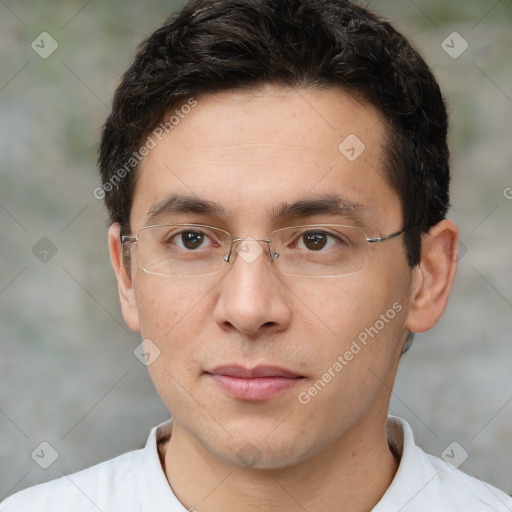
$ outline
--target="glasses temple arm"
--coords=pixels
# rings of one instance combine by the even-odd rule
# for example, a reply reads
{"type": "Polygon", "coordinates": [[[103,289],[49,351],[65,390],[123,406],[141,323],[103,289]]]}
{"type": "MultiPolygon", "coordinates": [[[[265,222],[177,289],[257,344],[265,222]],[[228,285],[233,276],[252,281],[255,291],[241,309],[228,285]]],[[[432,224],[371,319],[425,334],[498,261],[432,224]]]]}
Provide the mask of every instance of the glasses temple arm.
{"type": "Polygon", "coordinates": [[[367,238],[367,242],[370,243],[376,243],[385,241],[395,237],[403,233],[404,233],[407,228],[405,228],[390,234],[386,236],[381,237],[367,238]]]}
{"type": "Polygon", "coordinates": [[[138,238],[136,235],[124,235],[122,236],[121,237],[121,244],[123,245],[127,242],[135,242],[139,239],[138,238]]]}

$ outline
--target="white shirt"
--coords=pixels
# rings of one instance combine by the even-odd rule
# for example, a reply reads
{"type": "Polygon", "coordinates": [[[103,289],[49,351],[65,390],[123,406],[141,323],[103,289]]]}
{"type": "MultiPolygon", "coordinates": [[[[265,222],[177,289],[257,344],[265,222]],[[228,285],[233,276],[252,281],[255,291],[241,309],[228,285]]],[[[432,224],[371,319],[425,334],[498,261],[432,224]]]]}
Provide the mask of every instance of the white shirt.
{"type": "MultiPolygon", "coordinates": [[[[186,508],[176,498],[161,466],[158,451],[158,441],[170,437],[171,422],[169,421],[151,429],[145,448],[127,453],[79,472],[23,490],[7,498],[0,506],[0,512],[60,511],[89,512],[139,511],[156,512],[187,512],[186,508]]],[[[404,420],[390,416],[388,420],[388,440],[400,457],[399,468],[390,486],[378,504],[373,508],[372,512],[512,512],[512,499],[500,490],[465,474],[442,460],[425,453],[415,444],[411,428],[404,420]]]]}

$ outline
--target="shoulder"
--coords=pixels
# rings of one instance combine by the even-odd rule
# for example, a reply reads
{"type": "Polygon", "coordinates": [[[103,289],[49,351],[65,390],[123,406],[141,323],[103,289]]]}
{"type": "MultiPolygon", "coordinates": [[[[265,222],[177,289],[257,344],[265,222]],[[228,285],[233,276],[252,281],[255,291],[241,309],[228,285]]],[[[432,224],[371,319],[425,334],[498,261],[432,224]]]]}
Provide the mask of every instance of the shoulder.
{"type": "Polygon", "coordinates": [[[55,480],[28,488],[13,495],[0,504],[0,512],[63,511],[73,510],[73,512],[121,510],[126,511],[139,510],[135,488],[137,466],[142,450],[136,450],[70,475],[65,475],[55,480]]]}
{"type": "MultiPolygon", "coordinates": [[[[467,512],[510,512],[512,508],[512,498],[500,490],[459,470],[444,460],[428,454],[415,444],[411,427],[401,418],[388,417],[388,441],[400,458],[399,467],[394,479],[381,501],[372,512],[386,512],[396,509],[406,512],[467,512]]],[[[460,463],[467,455],[461,446],[455,443],[445,454],[447,460],[460,463]]]]}
{"type": "Polygon", "coordinates": [[[446,510],[477,511],[509,512],[512,508],[512,498],[502,491],[490,484],[469,475],[457,469],[443,460],[431,455],[424,454],[427,462],[435,472],[435,476],[433,482],[433,491],[436,499],[443,500],[446,510]]]}

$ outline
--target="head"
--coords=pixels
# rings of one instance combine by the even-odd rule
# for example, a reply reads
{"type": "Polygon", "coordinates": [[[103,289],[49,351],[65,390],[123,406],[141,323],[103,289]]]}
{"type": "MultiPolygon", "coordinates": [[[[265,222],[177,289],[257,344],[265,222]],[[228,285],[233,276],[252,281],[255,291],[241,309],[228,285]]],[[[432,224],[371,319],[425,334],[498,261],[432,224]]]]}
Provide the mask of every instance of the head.
{"type": "Polygon", "coordinates": [[[444,310],[455,270],[457,231],[447,219],[449,177],[446,112],[439,88],[425,61],[391,25],[348,0],[219,0],[190,2],[145,41],[116,92],[111,113],[103,131],[99,158],[105,201],[111,217],[109,243],[125,318],[129,326],[159,348],[160,357],[149,367],[154,383],[178,427],[207,452],[230,463],[240,463],[240,450],[250,442],[259,449],[261,467],[280,467],[313,456],[342,435],[385,418],[391,387],[408,332],[421,332],[433,326],[444,310]],[[218,273],[206,276],[169,277],[148,273],[142,268],[133,244],[121,247],[121,237],[153,224],[205,224],[229,232],[235,238],[267,239],[271,232],[289,226],[340,224],[360,227],[370,239],[405,230],[384,243],[369,244],[363,271],[339,277],[285,276],[271,259],[266,242],[261,242],[262,254],[250,261],[237,256],[218,273]],[[262,365],[276,365],[299,377],[289,387],[265,400],[236,399],[216,382],[215,368],[228,365],[254,369],[262,365]],[[273,432],[286,411],[294,413],[273,432]]]}

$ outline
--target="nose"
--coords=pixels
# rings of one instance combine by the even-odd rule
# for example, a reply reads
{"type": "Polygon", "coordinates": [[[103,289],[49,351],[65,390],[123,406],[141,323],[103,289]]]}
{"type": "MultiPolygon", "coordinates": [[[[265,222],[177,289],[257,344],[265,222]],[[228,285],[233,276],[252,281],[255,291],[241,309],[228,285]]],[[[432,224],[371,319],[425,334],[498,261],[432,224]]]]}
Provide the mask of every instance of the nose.
{"type": "Polygon", "coordinates": [[[224,330],[230,330],[253,336],[259,333],[272,333],[285,330],[289,327],[291,320],[291,310],[286,286],[281,281],[281,277],[271,266],[271,257],[268,253],[269,248],[265,240],[248,239],[238,240],[238,243],[233,246],[233,252],[230,257],[231,269],[221,282],[219,296],[214,311],[214,321],[224,330]]]}

